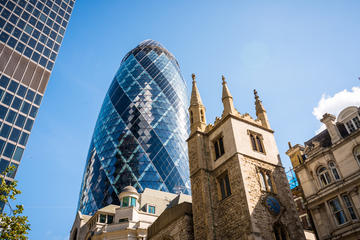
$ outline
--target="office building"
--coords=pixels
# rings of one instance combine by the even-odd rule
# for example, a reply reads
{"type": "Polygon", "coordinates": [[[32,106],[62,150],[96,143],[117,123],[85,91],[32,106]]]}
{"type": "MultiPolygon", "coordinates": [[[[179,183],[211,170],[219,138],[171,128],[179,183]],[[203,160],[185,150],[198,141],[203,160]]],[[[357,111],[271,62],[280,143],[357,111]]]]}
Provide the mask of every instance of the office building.
{"type": "Polygon", "coordinates": [[[97,210],[111,204],[120,205],[118,195],[125,186],[132,185],[140,194],[146,188],[175,193],[190,193],[190,185],[186,141],[189,126],[187,111],[188,102],[186,85],[181,75],[178,63],[174,56],[159,43],[152,40],[145,40],[132,50],[124,57],[104,99],[95,128],[88,153],[79,197],[78,210],[83,214],[92,215],[97,210]]]}
{"type": "Polygon", "coordinates": [[[15,171],[8,174],[9,181],[14,178],[22,157],[42,99],[62,41],[74,6],[74,0],[0,0],[0,122],[1,126],[0,131],[0,172],[10,165],[15,167],[15,171]]]}

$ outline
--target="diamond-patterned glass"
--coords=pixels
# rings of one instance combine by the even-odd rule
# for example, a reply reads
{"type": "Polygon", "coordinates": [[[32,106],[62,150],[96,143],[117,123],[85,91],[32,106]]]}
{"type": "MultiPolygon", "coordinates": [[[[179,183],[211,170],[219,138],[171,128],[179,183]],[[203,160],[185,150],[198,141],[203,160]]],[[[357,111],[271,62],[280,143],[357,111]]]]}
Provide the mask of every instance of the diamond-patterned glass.
{"type": "Polygon", "coordinates": [[[96,124],[87,159],[80,194],[78,208],[83,214],[92,214],[97,210],[109,204],[119,204],[117,196],[123,187],[131,184],[140,192],[147,188],[171,192],[182,192],[190,195],[190,186],[186,139],[188,135],[189,124],[187,114],[188,99],[186,85],[180,73],[178,64],[174,56],[159,43],[152,40],[147,40],[141,43],[124,57],[107,93],[96,124]]]}

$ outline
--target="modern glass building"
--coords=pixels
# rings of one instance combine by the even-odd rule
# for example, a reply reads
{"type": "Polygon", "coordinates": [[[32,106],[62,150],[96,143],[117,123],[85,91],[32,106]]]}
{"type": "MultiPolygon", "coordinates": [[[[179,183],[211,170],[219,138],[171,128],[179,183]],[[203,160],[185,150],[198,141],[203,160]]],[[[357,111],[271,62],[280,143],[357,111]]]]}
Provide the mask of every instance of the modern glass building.
{"type": "Polygon", "coordinates": [[[10,165],[15,166],[16,170],[8,175],[10,181],[14,178],[33,125],[52,70],[74,5],[74,0],[0,0],[0,172],[10,165]]]}
{"type": "Polygon", "coordinates": [[[91,142],[86,164],[79,198],[78,209],[84,214],[92,214],[98,209],[111,204],[119,204],[118,195],[123,187],[132,184],[140,193],[146,188],[150,188],[174,193],[179,192],[190,194],[190,185],[186,138],[188,137],[189,124],[187,114],[188,101],[186,85],[181,75],[178,63],[172,54],[165,49],[161,44],[152,40],[146,40],[133,49],[124,57],[107,93],[99,115],[91,142]]]}

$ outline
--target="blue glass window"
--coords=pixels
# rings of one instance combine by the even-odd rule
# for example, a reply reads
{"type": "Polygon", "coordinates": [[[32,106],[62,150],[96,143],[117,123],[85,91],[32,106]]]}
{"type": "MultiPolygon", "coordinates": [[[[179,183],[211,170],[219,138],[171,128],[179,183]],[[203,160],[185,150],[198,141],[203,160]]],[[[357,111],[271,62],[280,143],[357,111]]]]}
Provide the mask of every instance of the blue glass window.
{"type": "Polygon", "coordinates": [[[0,19],[0,28],[2,28],[5,24],[5,20],[1,18],[0,19]]]}
{"type": "Polygon", "coordinates": [[[21,10],[23,9],[17,6],[14,11],[14,13],[15,13],[19,16],[20,16],[23,10],[21,10]]]}
{"type": "Polygon", "coordinates": [[[4,107],[5,106],[0,105],[0,118],[3,119],[4,119],[7,112],[8,108],[4,107]]]}
{"type": "Polygon", "coordinates": [[[13,128],[13,129],[10,136],[10,140],[15,141],[13,142],[18,142],[20,135],[21,131],[15,128],[13,128]]]}
{"type": "Polygon", "coordinates": [[[27,43],[29,39],[29,36],[27,34],[23,33],[20,40],[25,43],[27,43]]]}
{"type": "Polygon", "coordinates": [[[8,160],[2,159],[1,158],[0,165],[0,173],[3,173],[8,166],[9,166],[10,162],[8,160]]]}
{"type": "Polygon", "coordinates": [[[38,105],[40,105],[42,97],[40,94],[36,94],[35,100],[34,103],[38,105]]]}
{"type": "Polygon", "coordinates": [[[1,130],[0,135],[5,138],[7,138],[9,135],[11,128],[11,126],[5,123],[4,123],[1,130]]]}
{"type": "Polygon", "coordinates": [[[26,57],[30,58],[32,54],[32,52],[33,52],[31,48],[27,47],[26,48],[24,54],[26,57]]]}
{"type": "Polygon", "coordinates": [[[14,27],[11,23],[7,23],[5,26],[4,30],[8,32],[9,33],[11,33],[14,27]]]}
{"type": "Polygon", "coordinates": [[[20,106],[21,106],[22,100],[20,98],[16,97],[15,97],[13,101],[11,106],[17,110],[19,110],[20,106]]]}
{"type": "Polygon", "coordinates": [[[22,32],[17,28],[15,28],[13,34],[14,37],[19,38],[20,38],[22,32]]]}
{"type": "Polygon", "coordinates": [[[15,153],[13,157],[14,160],[19,161],[20,161],[24,151],[24,149],[20,147],[17,147],[15,153]]]}
{"type": "Polygon", "coordinates": [[[15,48],[15,46],[17,42],[17,40],[15,38],[11,37],[10,38],[8,42],[8,44],[11,48],[15,48]]]}
{"type": "Polygon", "coordinates": [[[28,113],[30,109],[30,104],[26,102],[23,102],[22,106],[20,110],[22,113],[27,114],[28,114],[28,113]]]}
{"type": "Polygon", "coordinates": [[[7,33],[3,32],[0,34],[0,41],[4,42],[5,44],[7,40],[8,40],[9,36],[7,33]]]}
{"type": "Polygon", "coordinates": [[[22,132],[21,137],[19,142],[20,144],[25,146],[27,142],[29,136],[30,135],[24,132],[22,132]]]}
{"type": "Polygon", "coordinates": [[[14,93],[15,93],[19,84],[17,82],[13,81],[12,80],[9,86],[8,90],[14,93]]]}
{"type": "Polygon", "coordinates": [[[6,10],[8,9],[3,9],[2,14],[1,12],[1,17],[2,15],[5,19],[9,19],[8,18],[10,15],[10,11],[6,10]]]}
{"type": "Polygon", "coordinates": [[[2,152],[6,142],[0,139],[0,155],[2,152]]]}
{"type": "Polygon", "coordinates": [[[13,95],[7,92],[6,93],[4,97],[3,96],[2,102],[7,105],[10,105],[13,98],[13,95]]]}
{"type": "Polygon", "coordinates": [[[33,123],[34,121],[28,118],[26,122],[25,127],[26,130],[31,131],[31,129],[33,125],[33,123]]]}
{"type": "Polygon", "coordinates": [[[1,86],[6,89],[9,83],[10,79],[7,77],[3,75],[2,75],[0,79],[0,86],[1,86]]]}
{"type": "Polygon", "coordinates": [[[37,113],[38,109],[36,106],[32,106],[30,112],[30,114],[29,115],[34,118],[35,118],[37,113]]]}
{"type": "Polygon", "coordinates": [[[6,7],[12,11],[14,9],[15,5],[14,3],[10,2],[9,1],[6,5],[6,7]]]}
{"type": "Polygon", "coordinates": [[[20,97],[24,97],[26,92],[26,87],[25,87],[22,85],[20,85],[19,90],[18,88],[17,95],[19,95],[20,97]]]}
{"type": "Polygon", "coordinates": [[[26,95],[26,99],[30,101],[31,102],[32,102],[35,96],[35,92],[30,89],[29,89],[26,95]]]}
{"type": "Polygon", "coordinates": [[[13,123],[16,117],[17,113],[12,110],[9,110],[8,115],[7,113],[6,121],[10,123],[13,123]]]}
{"type": "Polygon", "coordinates": [[[15,25],[16,25],[18,18],[16,15],[12,14],[9,20],[9,21],[15,25]]]}
{"type": "Polygon", "coordinates": [[[3,155],[7,157],[12,158],[15,148],[15,145],[11,143],[8,142],[6,145],[3,155]]]}
{"type": "Polygon", "coordinates": [[[20,114],[19,114],[15,123],[15,125],[21,128],[23,127],[26,119],[26,117],[20,114]]]}
{"type": "Polygon", "coordinates": [[[25,45],[20,42],[18,42],[18,44],[16,48],[16,50],[20,52],[21,53],[24,51],[25,47],[25,45]]]}

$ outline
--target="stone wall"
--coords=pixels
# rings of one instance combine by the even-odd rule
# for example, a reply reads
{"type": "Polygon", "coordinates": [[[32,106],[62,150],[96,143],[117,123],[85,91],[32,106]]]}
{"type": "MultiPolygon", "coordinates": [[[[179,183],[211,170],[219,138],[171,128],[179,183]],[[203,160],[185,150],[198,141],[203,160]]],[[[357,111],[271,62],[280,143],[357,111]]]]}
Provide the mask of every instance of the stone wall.
{"type": "Polygon", "coordinates": [[[273,227],[274,223],[279,222],[284,225],[288,233],[290,239],[305,239],[303,229],[298,217],[295,205],[283,167],[274,165],[244,156],[241,156],[240,165],[241,163],[241,169],[245,185],[245,189],[252,225],[252,231],[254,235],[262,238],[263,239],[274,239],[273,227]],[[267,170],[272,173],[273,181],[273,186],[275,189],[275,193],[273,193],[261,190],[260,180],[258,172],[259,168],[267,170]],[[272,195],[279,199],[281,206],[281,213],[277,216],[272,215],[268,210],[264,203],[265,197],[268,195],[272,195]]]}
{"type": "Polygon", "coordinates": [[[170,208],[166,209],[161,215],[151,226],[148,230],[148,240],[194,240],[193,224],[192,215],[192,210],[191,203],[185,202],[170,208]]]}

